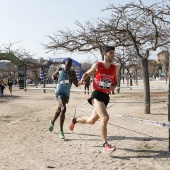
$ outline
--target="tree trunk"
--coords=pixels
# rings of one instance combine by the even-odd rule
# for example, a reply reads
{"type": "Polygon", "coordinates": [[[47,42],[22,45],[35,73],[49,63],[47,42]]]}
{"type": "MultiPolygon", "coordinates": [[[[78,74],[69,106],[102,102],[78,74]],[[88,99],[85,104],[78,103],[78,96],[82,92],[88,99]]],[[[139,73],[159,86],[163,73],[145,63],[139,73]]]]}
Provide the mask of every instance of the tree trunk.
{"type": "Polygon", "coordinates": [[[136,82],[137,87],[138,85],[138,76],[137,69],[135,69],[136,73],[135,72],[136,76],[135,74],[136,80],[135,79],[136,82]]]}
{"type": "Polygon", "coordinates": [[[129,76],[130,74],[130,86],[133,86],[132,76],[130,72],[129,76]]]}
{"type": "Polygon", "coordinates": [[[24,91],[27,91],[27,88],[26,90],[27,86],[26,82],[27,76],[27,66],[25,66],[24,73],[25,77],[24,75],[24,91]]]}
{"type": "Polygon", "coordinates": [[[144,92],[144,102],[145,106],[144,111],[145,114],[150,114],[150,86],[149,79],[148,64],[148,60],[145,58],[143,58],[142,61],[143,72],[143,76],[144,92]]]}
{"type": "Polygon", "coordinates": [[[33,73],[34,81],[35,86],[38,86],[39,81],[38,83],[39,79],[38,81],[39,75],[36,70],[33,70],[32,73],[33,73]]]}
{"type": "MultiPolygon", "coordinates": [[[[170,124],[170,56],[169,58],[169,82],[168,95],[168,121],[170,124]]],[[[169,131],[169,144],[168,149],[169,147],[169,153],[170,151],[170,128],[169,131]]]]}
{"type": "Polygon", "coordinates": [[[121,69],[122,67],[119,68],[118,81],[118,87],[117,85],[118,89],[117,87],[117,93],[120,93],[120,89],[121,79],[121,69]]]}
{"type": "Polygon", "coordinates": [[[127,87],[129,87],[129,74],[127,74],[127,87]]]}

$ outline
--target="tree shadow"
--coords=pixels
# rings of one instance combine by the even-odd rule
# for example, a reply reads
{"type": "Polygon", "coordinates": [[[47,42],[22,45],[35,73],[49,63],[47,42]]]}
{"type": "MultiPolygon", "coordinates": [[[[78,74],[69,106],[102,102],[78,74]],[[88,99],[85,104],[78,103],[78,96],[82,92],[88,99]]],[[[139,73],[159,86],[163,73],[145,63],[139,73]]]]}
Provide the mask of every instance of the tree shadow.
{"type": "Polygon", "coordinates": [[[4,96],[0,98],[0,103],[3,102],[7,102],[13,99],[25,98],[23,96],[11,95],[6,95],[8,94],[4,95],[4,96]]]}
{"type": "Polygon", "coordinates": [[[145,136],[151,137],[153,137],[149,135],[135,130],[130,129],[120,126],[109,123],[108,124],[113,126],[118,127],[125,130],[137,133],[145,136]]]}
{"type": "Polygon", "coordinates": [[[160,158],[170,158],[170,153],[169,151],[157,150],[158,151],[147,149],[138,149],[140,150],[133,149],[121,148],[117,148],[120,150],[124,150],[124,151],[137,153],[139,155],[127,156],[129,155],[125,156],[112,156],[115,158],[119,159],[123,159],[128,160],[134,158],[153,158],[151,159],[155,158],[153,159],[160,158]]]}
{"type": "Polygon", "coordinates": [[[1,101],[0,102],[1,103],[8,102],[3,100],[1,101]]]}
{"type": "Polygon", "coordinates": [[[152,141],[150,140],[155,141],[164,141],[168,140],[168,138],[164,138],[154,137],[134,137],[120,136],[108,136],[108,140],[126,140],[141,141],[152,141]]]}
{"type": "MultiPolygon", "coordinates": [[[[130,104],[135,103],[145,103],[141,101],[132,101],[134,102],[130,101],[109,101],[109,103],[116,103],[114,104],[119,103],[132,103],[130,104]]],[[[109,107],[109,106],[108,105],[108,107],[109,107]]]]}
{"type": "Polygon", "coordinates": [[[76,139],[74,138],[70,139],[72,138],[66,139],[64,140],[66,141],[70,141],[77,140],[90,141],[100,141],[100,135],[96,135],[83,133],[74,133],[76,132],[72,133],[66,132],[68,133],[64,133],[68,135],[73,135],[86,136],[90,136],[94,137],[94,136],[99,138],[96,139],[92,138],[88,139],[90,138],[80,138],[76,139]]]}
{"type": "MultiPolygon", "coordinates": [[[[125,136],[109,136],[107,137],[109,141],[118,140],[126,140],[141,141],[164,141],[168,140],[168,138],[164,138],[156,137],[149,136],[145,134],[141,134],[147,136],[148,137],[131,137],[127,136],[129,137],[125,136]]],[[[77,140],[81,140],[92,141],[100,141],[100,135],[96,135],[84,133],[68,133],[70,132],[64,134],[70,135],[68,134],[72,135],[87,136],[97,137],[96,139],[92,138],[93,139],[85,138],[79,138],[77,139],[73,138],[74,139],[69,138],[69,139],[65,141],[77,140]]],[[[142,133],[138,133],[140,134],[142,133]]]]}
{"type": "Polygon", "coordinates": [[[160,115],[166,116],[169,114],[167,113],[158,113],[160,114],[156,113],[151,113],[151,115],[158,116],[162,116],[160,115]]]}

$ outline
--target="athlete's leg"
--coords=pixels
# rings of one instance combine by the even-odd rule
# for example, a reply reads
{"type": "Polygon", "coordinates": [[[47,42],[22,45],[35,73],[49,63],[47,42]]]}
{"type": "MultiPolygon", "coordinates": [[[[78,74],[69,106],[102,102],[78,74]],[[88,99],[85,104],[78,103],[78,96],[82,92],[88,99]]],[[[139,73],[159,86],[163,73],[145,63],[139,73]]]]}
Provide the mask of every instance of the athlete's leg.
{"type": "Polygon", "coordinates": [[[12,86],[7,87],[9,88],[10,94],[12,94],[12,86]]]}
{"type": "Polygon", "coordinates": [[[86,94],[86,89],[87,87],[85,83],[84,88],[84,94],[86,94]]]}
{"type": "Polygon", "coordinates": [[[12,94],[12,87],[11,85],[11,89],[10,93],[12,94]]]}
{"type": "Polygon", "coordinates": [[[92,113],[89,117],[85,116],[80,118],[76,118],[76,123],[87,124],[92,124],[93,125],[99,118],[98,114],[96,113],[95,108],[92,113]]]}
{"type": "Polygon", "coordinates": [[[97,100],[98,99],[94,99],[93,98],[92,103],[94,107],[96,112],[101,119],[100,128],[101,138],[103,142],[103,143],[107,142],[107,125],[109,118],[109,116],[106,110],[106,107],[104,103],[97,100]]]}
{"type": "Polygon", "coordinates": [[[56,120],[59,116],[61,112],[61,107],[60,102],[61,104],[61,99],[58,99],[59,104],[57,109],[55,113],[55,115],[52,121],[53,126],[56,120]]]}
{"type": "Polygon", "coordinates": [[[89,85],[87,85],[87,90],[89,95],[89,85]]]}
{"type": "Polygon", "coordinates": [[[91,116],[88,117],[86,116],[80,118],[76,118],[72,117],[71,119],[71,123],[69,127],[72,132],[74,129],[75,124],[78,123],[85,124],[89,124],[93,125],[99,118],[98,114],[96,113],[95,109],[94,109],[91,115],[91,116]]]}
{"type": "Polygon", "coordinates": [[[62,100],[57,98],[59,104],[57,109],[55,113],[55,115],[52,121],[51,119],[50,122],[49,131],[52,132],[54,128],[54,124],[56,120],[59,116],[61,112],[61,109],[60,102],[61,104],[60,100],[62,100]]]}
{"type": "Polygon", "coordinates": [[[2,95],[4,92],[5,86],[1,85],[0,84],[2,95]]]}
{"type": "Polygon", "coordinates": [[[10,95],[12,92],[12,88],[11,90],[12,86],[9,86],[10,95]]]}
{"type": "Polygon", "coordinates": [[[63,125],[65,120],[66,106],[66,102],[64,98],[63,97],[60,101],[61,112],[60,113],[60,130],[63,131],[63,125]]]}
{"type": "Polygon", "coordinates": [[[2,89],[1,88],[1,84],[0,86],[0,97],[3,96],[2,89]]]}

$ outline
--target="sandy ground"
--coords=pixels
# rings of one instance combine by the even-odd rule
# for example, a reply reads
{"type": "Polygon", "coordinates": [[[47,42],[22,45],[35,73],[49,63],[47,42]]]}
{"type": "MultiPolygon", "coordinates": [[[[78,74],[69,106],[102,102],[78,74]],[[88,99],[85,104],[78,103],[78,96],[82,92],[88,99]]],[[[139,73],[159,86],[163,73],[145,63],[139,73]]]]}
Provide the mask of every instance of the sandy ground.
{"type": "Polygon", "coordinates": [[[64,130],[66,139],[62,140],[58,138],[59,128],[59,118],[55,124],[55,128],[53,132],[49,132],[49,122],[53,117],[57,107],[57,103],[54,94],[54,90],[48,89],[45,94],[40,87],[36,90],[20,90],[16,87],[13,88],[13,93],[12,97],[6,87],[5,91],[5,97],[0,97],[0,170],[46,170],[50,169],[63,170],[90,170],[94,169],[101,170],[170,170],[170,154],[168,151],[169,143],[168,128],[156,126],[123,117],[123,115],[148,120],[168,123],[168,111],[167,104],[168,100],[167,85],[164,81],[151,82],[151,114],[147,115],[143,113],[144,105],[142,86],[132,88],[132,91],[124,85],[119,94],[110,95],[111,100],[108,106],[108,112],[110,116],[108,127],[108,139],[109,143],[116,145],[117,149],[112,156],[102,152],[102,144],[99,130],[100,120],[94,125],[87,125],[77,124],[73,133],[69,129],[70,119],[76,111],[76,116],[90,115],[92,108],[87,102],[88,95],[84,95],[82,91],[82,87],[77,88],[73,87],[71,92],[70,101],[67,106],[66,121],[65,119],[64,130]]]}

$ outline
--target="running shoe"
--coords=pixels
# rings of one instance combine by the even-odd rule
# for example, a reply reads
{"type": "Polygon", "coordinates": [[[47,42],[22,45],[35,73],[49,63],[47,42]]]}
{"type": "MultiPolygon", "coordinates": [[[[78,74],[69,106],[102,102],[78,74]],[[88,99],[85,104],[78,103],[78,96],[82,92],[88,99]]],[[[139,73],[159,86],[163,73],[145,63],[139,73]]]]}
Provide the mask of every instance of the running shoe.
{"type": "Polygon", "coordinates": [[[61,139],[65,139],[64,133],[65,132],[61,131],[59,133],[59,138],[61,139]]]}
{"type": "Polygon", "coordinates": [[[103,148],[103,152],[110,153],[114,152],[116,149],[116,147],[114,145],[113,147],[109,144],[107,142],[103,148]]]}
{"type": "Polygon", "coordinates": [[[50,124],[49,131],[52,132],[54,128],[54,126],[52,122],[52,120],[50,120],[50,124]]]}
{"type": "Polygon", "coordinates": [[[73,123],[73,121],[75,117],[73,117],[71,118],[71,122],[69,128],[72,132],[74,129],[75,123],[73,123]]]}

